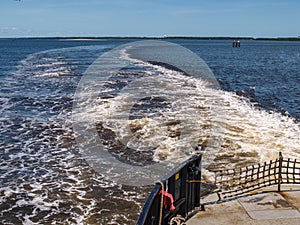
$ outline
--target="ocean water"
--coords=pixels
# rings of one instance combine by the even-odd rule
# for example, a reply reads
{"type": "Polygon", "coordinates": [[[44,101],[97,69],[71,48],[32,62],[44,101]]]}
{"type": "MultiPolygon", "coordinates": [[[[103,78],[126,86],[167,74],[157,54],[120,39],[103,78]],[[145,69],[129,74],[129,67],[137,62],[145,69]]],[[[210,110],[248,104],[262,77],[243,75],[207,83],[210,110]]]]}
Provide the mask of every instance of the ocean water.
{"type": "MultiPolygon", "coordinates": [[[[128,64],[115,73],[107,73],[107,77],[80,86],[90,67],[100,57],[126,42],[130,48],[130,40],[98,40],[18,39],[0,41],[0,224],[134,224],[152,186],[138,186],[139,175],[132,171],[126,178],[133,181],[130,186],[110,175],[116,173],[125,173],[108,157],[92,163],[87,157],[84,146],[98,146],[90,132],[95,128],[97,137],[114,159],[125,165],[143,167],[149,165],[162,165],[167,162],[172,166],[189,157],[195,152],[195,145],[202,145],[205,161],[203,174],[210,178],[210,170],[216,168],[228,168],[253,164],[276,158],[280,150],[285,157],[300,158],[300,42],[245,41],[241,42],[241,48],[231,48],[231,41],[176,40],[170,41],[191,50],[206,63],[218,84],[213,88],[204,80],[188,74],[171,66],[141,60],[137,48],[116,51],[128,64]],[[85,110],[74,110],[74,103],[90,90],[98,92],[89,103],[89,98],[77,105],[85,110]],[[141,92],[136,90],[150,90],[149,96],[144,95],[137,99],[131,96],[141,92]],[[89,138],[80,139],[82,135],[89,138]],[[186,136],[183,131],[188,131],[186,136]]],[[[116,61],[109,55],[104,59],[108,66],[116,61]]],[[[170,58],[182,59],[182,52],[177,51],[170,58]]],[[[142,52],[156,52],[162,49],[151,48],[142,52]]],[[[186,62],[193,59],[185,58],[186,62]]]]}

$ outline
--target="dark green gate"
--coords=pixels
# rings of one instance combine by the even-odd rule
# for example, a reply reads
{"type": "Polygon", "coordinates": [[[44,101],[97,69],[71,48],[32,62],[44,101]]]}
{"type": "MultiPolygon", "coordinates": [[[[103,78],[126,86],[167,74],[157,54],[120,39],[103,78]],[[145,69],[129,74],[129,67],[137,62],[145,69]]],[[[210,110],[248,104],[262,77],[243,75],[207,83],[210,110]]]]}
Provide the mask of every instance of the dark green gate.
{"type": "Polygon", "coordinates": [[[201,154],[199,154],[194,156],[182,163],[176,167],[171,171],[164,176],[162,180],[155,185],[143,208],[143,209],[137,222],[137,225],[164,225],[169,224],[172,218],[179,215],[185,219],[191,211],[200,206],[200,188],[201,183],[199,182],[201,178],[201,154]],[[168,194],[172,195],[174,202],[174,210],[170,210],[170,206],[165,202],[171,199],[166,199],[168,194]],[[162,197],[162,191],[168,191],[162,197]]]}

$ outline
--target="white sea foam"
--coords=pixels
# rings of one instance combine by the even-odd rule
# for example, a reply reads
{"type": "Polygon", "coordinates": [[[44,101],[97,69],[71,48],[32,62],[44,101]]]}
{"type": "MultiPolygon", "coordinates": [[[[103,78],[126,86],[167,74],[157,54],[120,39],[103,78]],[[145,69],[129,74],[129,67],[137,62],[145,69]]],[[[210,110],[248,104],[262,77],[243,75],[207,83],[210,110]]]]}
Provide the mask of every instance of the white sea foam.
{"type": "MultiPolygon", "coordinates": [[[[257,107],[245,99],[232,92],[228,92],[207,88],[205,82],[186,76],[181,73],[159,66],[141,62],[137,60],[132,61],[139,66],[143,65],[152,68],[152,72],[146,72],[144,76],[154,76],[164,83],[165,90],[157,90],[163,96],[181,94],[182,97],[171,104],[185,106],[174,111],[175,107],[171,109],[161,109],[159,114],[153,115],[149,114],[144,118],[132,120],[121,120],[126,104],[132,96],[120,94],[114,98],[98,100],[97,105],[87,110],[87,114],[82,117],[105,123],[105,127],[111,129],[118,135],[118,139],[122,142],[131,137],[127,130],[128,125],[137,130],[135,134],[141,141],[132,140],[127,142],[127,146],[139,151],[143,149],[155,148],[154,161],[170,160],[181,161],[194,153],[194,149],[188,146],[196,140],[196,144],[205,145],[206,149],[202,154],[216,154],[217,160],[223,156],[229,156],[226,162],[228,167],[232,167],[257,162],[261,162],[276,158],[280,150],[286,157],[299,158],[300,134],[299,123],[287,116],[274,112],[269,112],[257,107]],[[170,137],[168,131],[179,132],[185,125],[196,128],[190,130],[189,137],[181,138],[170,137]],[[162,124],[175,120],[179,121],[190,116],[193,123],[166,126],[162,124]],[[248,155],[243,158],[236,160],[239,155],[248,155]],[[218,148],[217,152],[211,150],[218,148]]],[[[155,83],[153,87],[149,82],[142,84],[141,89],[155,89],[155,83]]],[[[123,56],[128,59],[128,54],[123,56]]],[[[223,166],[224,161],[219,164],[223,166]]],[[[218,161],[213,164],[218,165],[218,161]]]]}
{"type": "MultiPolygon", "coordinates": [[[[3,103],[0,108],[5,114],[0,116],[1,132],[1,147],[0,178],[3,185],[0,186],[0,203],[3,208],[2,212],[23,224],[123,224],[133,224],[140,210],[148,192],[137,188],[131,189],[118,184],[102,174],[96,174],[78,153],[72,129],[71,111],[69,103],[73,96],[63,92],[77,86],[73,81],[55,78],[60,72],[77,73],[76,66],[82,55],[69,58],[74,53],[81,52],[80,48],[69,48],[30,54],[7,80],[5,86],[11,92],[0,99],[3,103]],[[15,97],[12,102],[8,97],[15,97]],[[26,81],[31,85],[25,87],[26,81]]],[[[196,151],[190,143],[206,145],[203,153],[208,155],[216,148],[214,167],[232,167],[252,164],[256,162],[262,162],[277,157],[278,151],[282,151],[284,157],[299,158],[300,145],[299,141],[300,133],[299,123],[290,117],[258,108],[247,100],[231,92],[211,89],[202,81],[163,67],[135,60],[131,66],[142,68],[142,73],[128,70],[129,75],[141,74],[145,77],[157,77],[166,84],[167,89],[157,92],[165,96],[169,107],[161,108],[151,108],[147,114],[143,111],[145,117],[140,117],[121,120],[124,116],[122,109],[126,107],[131,96],[121,91],[110,98],[103,99],[99,96],[96,105],[90,105],[93,101],[85,103],[87,109],[79,114],[83,121],[90,120],[104,123],[105,128],[112,130],[120,139],[130,137],[125,126],[132,128],[139,142],[129,141],[128,145],[135,149],[137,153],[154,147],[153,161],[160,162],[170,160],[175,164],[187,158],[196,151]],[[180,131],[188,128],[191,125],[190,135],[181,135],[180,131]],[[183,96],[172,101],[171,95],[183,96]]],[[[108,80],[109,85],[102,92],[111,93],[114,89],[114,80],[108,80]]],[[[95,46],[82,48],[82,52],[92,50],[95,46]]],[[[9,218],[0,218],[0,223],[6,224],[9,218]]],[[[86,132],[90,132],[90,127],[86,127],[86,132]]],[[[93,143],[93,137],[89,141],[93,143]]]]}
{"type": "MultiPolygon", "coordinates": [[[[116,213],[109,209],[111,200],[107,198],[106,190],[116,191],[115,196],[122,195],[122,190],[114,183],[101,176],[94,173],[84,162],[75,150],[76,144],[72,142],[73,136],[69,116],[72,93],[68,94],[64,93],[65,89],[72,92],[72,88],[76,87],[76,80],[57,79],[50,77],[63,73],[73,73],[79,67],[83,66],[89,58],[81,64],[80,52],[93,50],[94,54],[90,53],[86,57],[94,57],[95,52],[100,52],[109,46],[80,47],[52,50],[30,54],[27,58],[21,61],[19,66],[5,80],[5,88],[11,92],[1,97],[1,105],[0,109],[5,115],[1,113],[0,122],[2,128],[0,132],[1,139],[0,143],[1,147],[0,178],[4,186],[0,185],[0,195],[1,213],[5,213],[10,216],[0,219],[0,224],[10,224],[10,221],[18,221],[23,224],[42,224],[46,223],[59,224],[106,224],[108,218],[102,218],[98,213],[102,208],[102,213],[109,212],[116,213]]],[[[119,204],[127,205],[126,199],[119,204]]]]}

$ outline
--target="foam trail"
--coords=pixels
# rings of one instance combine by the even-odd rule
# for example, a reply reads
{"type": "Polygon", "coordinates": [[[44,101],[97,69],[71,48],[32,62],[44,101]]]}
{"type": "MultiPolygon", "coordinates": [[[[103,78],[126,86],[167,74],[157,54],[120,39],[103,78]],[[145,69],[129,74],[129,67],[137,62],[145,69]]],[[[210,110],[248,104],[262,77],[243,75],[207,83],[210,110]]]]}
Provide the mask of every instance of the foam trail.
{"type": "MultiPolygon", "coordinates": [[[[7,76],[1,80],[0,101],[0,182],[0,224],[134,224],[149,190],[145,188],[123,186],[103,175],[95,172],[79,153],[78,145],[75,140],[77,134],[73,132],[72,103],[75,91],[81,75],[97,56],[112,46],[107,45],[98,47],[80,47],[59,49],[31,54],[25,59],[7,76]]],[[[124,52],[131,65],[116,74],[112,74],[111,79],[105,81],[105,86],[98,94],[96,104],[92,105],[86,104],[87,110],[78,114],[83,120],[94,120],[103,142],[107,144],[111,155],[121,161],[130,165],[140,165],[164,162],[171,162],[170,167],[187,158],[195,152],[194,145],[199,144],[205,147],[203,152],[208,158],[211,154],[212,163],[206,165],[208,175],[210,169],[249,165],[275,158],[279,150],[283,152],[284,157],[299,158],[300,140],[300,132],[299,123],[291,117],[259,108],[248,100],[233,93],[210,88],[203,80],[188,76],[182,72],[156,64],[132,59],[133,55],[124,52]],[[129,103],[133,97],[129,93],[135,79],[142,78],[156,78],[166,84],[167,89],[163,89],[153,81],[150,85],[159,95],[129,103]],[[132,105],[129,118],[125,121],[122,109],[126,108],[126,102],[132,105]],[[126,140],[130,137],[136,138],[139,142],[129,141],[126,149],[118,139],[126,140]],[[172,90],[172,95],[183,97],[172,99],[169,94],[172,90]],[[128,133],[128,126],[134,135],[128,133]],[[182,134],[182,130],[190,131],[182,134]]],[[[91,127],[87,126],[85,132],[90,132],[91,127]]],[[[140,83],[142,88],[147,84],[140,83]]]]}

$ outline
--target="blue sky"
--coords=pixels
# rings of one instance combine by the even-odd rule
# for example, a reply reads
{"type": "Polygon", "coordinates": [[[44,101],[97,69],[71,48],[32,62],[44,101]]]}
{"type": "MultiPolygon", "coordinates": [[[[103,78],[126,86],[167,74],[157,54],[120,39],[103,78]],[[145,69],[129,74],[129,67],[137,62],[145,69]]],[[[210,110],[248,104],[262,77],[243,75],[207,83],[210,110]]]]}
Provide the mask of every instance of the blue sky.
{"type": "Polygon", "coordinates": [[[266,37],[300,36],[300,0],[294,0],[172,0],[23,0],[19,1],[11,0],[0,0],[0,37],[70,36],[189,36],[243,36],[266,37]]]}

